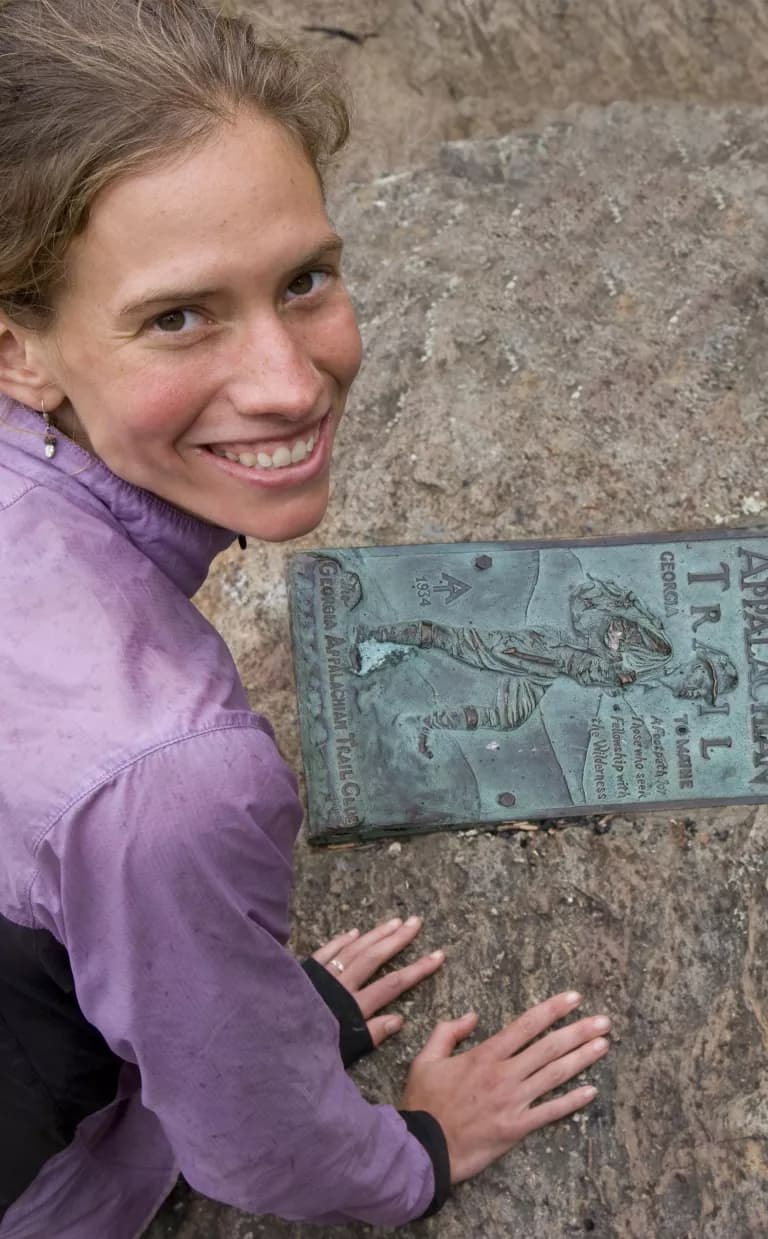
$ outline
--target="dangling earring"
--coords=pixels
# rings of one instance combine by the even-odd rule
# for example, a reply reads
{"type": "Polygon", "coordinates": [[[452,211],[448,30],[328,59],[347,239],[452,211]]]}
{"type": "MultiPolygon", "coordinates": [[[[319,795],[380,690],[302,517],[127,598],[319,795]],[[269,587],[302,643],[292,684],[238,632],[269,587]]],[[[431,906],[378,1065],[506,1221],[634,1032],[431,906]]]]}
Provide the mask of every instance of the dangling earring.
{"type": "Polygon", "coordinates": [[[50,460],[55,456],[57,445],[56,437],[53,433],[53,429],[49,414],[46,411],[44,402],[41,398],[42,409],[41,414],[46,425],[46,433],[44,439],[44,453],[46,458],[50,460]]]}

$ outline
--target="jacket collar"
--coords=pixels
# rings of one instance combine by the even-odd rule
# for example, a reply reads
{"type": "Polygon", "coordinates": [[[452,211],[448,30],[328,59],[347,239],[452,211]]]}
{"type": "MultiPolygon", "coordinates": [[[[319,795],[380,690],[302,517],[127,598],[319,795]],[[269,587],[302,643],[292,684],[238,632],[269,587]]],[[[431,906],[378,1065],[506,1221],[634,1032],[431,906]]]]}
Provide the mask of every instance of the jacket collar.
{"type": "Polygon", "coordinates": [[[53,488],[68,495],[76,505],[94,512],[121,528],[127,538],[190,598],[202,584],[214,558],[235,540],[234,533],[186,514],[163,499],[118,477],[104,463],[56,431],[56,450],[52,459],[46,459],[44,450],[45,424],[41,415],[34,410],[0,395],[0,459],[38,485],[53,488]]]}

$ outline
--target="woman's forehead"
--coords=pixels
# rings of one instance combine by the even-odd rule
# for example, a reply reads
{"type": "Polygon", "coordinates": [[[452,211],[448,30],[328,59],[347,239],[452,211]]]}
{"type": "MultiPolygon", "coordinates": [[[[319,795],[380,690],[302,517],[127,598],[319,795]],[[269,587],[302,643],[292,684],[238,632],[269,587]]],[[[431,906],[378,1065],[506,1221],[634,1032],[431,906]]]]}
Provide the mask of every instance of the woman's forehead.
{"type": "Polygon", "coordinates": [[[147,289],[177,283],[183,288],[240,269],[269,276],[336,240],[330,230],[318,176],[296,140],[274,121],[245,113],[236,122],[219,127],[197,148],[160,165],[125,176],[105,188],[95,200],[87,227],[71,247],[70,292],[83,282],[110,285],[110,301],[121,308],[147,296],[147,289]]]}

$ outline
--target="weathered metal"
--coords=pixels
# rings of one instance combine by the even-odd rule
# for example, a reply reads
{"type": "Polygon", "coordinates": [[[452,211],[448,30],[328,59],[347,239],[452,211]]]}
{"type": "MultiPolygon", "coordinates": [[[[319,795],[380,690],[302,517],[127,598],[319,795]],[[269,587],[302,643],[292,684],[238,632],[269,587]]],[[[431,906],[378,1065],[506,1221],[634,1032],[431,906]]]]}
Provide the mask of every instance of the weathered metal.
{"type": "Polygon", "coordinates": [[[510,817],[544,818],[641,809],[760,803],[768,800],[768,542],[765,531],[722,530],[603,539],[492,544],[494,568],[477,577],[470,571],[490,548],[467,544],[322,550],[293,557],[288,568],[293,643],[311,838],[320,843],[473,824],[493,825],[510,817]]]}

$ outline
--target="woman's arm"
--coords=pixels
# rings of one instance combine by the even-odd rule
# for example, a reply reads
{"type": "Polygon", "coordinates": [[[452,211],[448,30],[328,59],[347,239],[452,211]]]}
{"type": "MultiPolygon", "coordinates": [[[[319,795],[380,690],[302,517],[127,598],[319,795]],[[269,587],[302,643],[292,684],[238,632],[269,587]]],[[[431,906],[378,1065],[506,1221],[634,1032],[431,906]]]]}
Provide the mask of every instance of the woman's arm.
{"type": "Polygon", "coordinates": [[[452,1053],[478,1024],[474,1014],[439,1025],[411,1067],[401,1115],[392,1106],[366,1103],[341,1066],[336,1021],[284,944],[287,938],[292,845],[300,813],[293,779],[269,739],[255,724],[215,728],[159,747],[110,776],[49,831],[41,846],[35,915],[67,945],[81,1008],[116,1054],[140,1067],[143,1103],[158,1116],[186,1177],[201,1192],[250,1212],[333,1223],[359,1219],[380,1226],[398,1226],[439,1207],[451,1184],[477,1173],[529,1132],[589,1104],[595,1090],[581,1087],[536,1105],[539,1099],[585,1070],[606,1052],[608,1019],[581,1019],[542,1037],[555,1022],[574,1012],[580,998],[573,993],[552,998],[465,1053],[452,1053]]]}
{"type": "Polygon", "coordinates": [[[386,1227],[421,1216],[434,1202],[436,1177],[431,1156],[392,1106],[367,1104],[345,1072],[339,1056],[337,1023],[285,946],[291,881],[291,848],[300,816],[294,781],[268,736],[252,725],[216,728],[155,749],[110,778],[48,835],[42,879],[51,896],[43,902],[56,913],[49,926],[67,945],[81,1008],[118,1055],[140,1067],[143,1103],[159,1117],[187,1180],[201,1192],[251,1212],[325,1221],[361,1220],[386,1227]]]}

